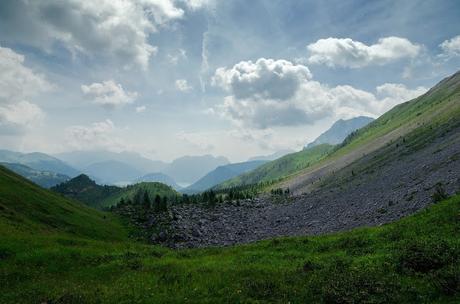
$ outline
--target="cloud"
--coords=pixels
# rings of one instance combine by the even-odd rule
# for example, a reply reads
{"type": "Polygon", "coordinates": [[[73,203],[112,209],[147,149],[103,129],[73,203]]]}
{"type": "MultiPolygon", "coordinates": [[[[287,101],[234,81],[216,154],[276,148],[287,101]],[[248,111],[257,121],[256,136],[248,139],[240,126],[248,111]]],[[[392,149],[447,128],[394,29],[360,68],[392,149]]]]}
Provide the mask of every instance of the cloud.
{"type": "Polygon", "coordinates": [[[237,99],[243,99],[249,97],[259,99],[275,99],[280,100],[290,98],[298,88],[301,83],[306,81],[312,77],[310,71],[306,66],[293,64],[289,61],[260,58],[255,63],[251,61],[243,61],[235,65],[231,69],[223,68],[217,69],[213,78],[213,84],[221,87],[227,91],[232,93],[237,99]]]}
{"type": "Polygon", "coordinates": [[[186,1],[185,8],[179,8],[175,0],[114,0],[90,1],[80,0],[58,1],[27,1],[5,0],[0,2],[0,11],[6,12],[0,19],[0,35],[4,40],[23,43],[41,48],[50,51],[56,46],[56,41],[74,54],[84,54],[91,57],[110,58],[116,59],[126,68],[137,66],[147,70],[150,57],[157,52],[157,47],[149,42],[149,35],[168,25],[171,21],[183,18],[185,13],[184,9],[198,9],[204,6],[207,1],[186,1]]]}
{"type": "Polygon", "coordinates": [[[215,148],[213,144],[210,143],[210,138],[204,134],[202,133],[194,133],[182,131],[176,134],[176,138],[181,141],[183,141],[195,148],[197,148],[200,150],[209,152],[215,148]]]}
{"type": "Polygon", "coordinates": [[[81,150],[90,150],[105,149],[115,151],[126,149],[126,145],[118,138],[114,135],[117,129],[114,124],[109,118],[100,122],[95,122],[88,126],[78,125],[68,127],[65,131],[67,143],[72,149],[81,150]]]}
{"type": "Polygon", "coordinates": [[[182,92],[186,92],[192,90],[193,88],[193,87],[189,85],[187,80],[183,79],[179,79],[175,81],[175,85],[176,89],[177,89],[182,92]]]}
{"type": "Polygon", "coordinates": [[[20,133],[40,122],[44,116],[44,112],[36,105],[26,100],[44,92],[51,90],[54,87],[47,81],[43,75],[36,73],[24,65],[24,56],[19,54],[8,48],[0,47],[0,129],[2,134],[15,134],[20,133]]]}
{"type": "Polygon", "coordinates": [[[387,37],[379,39],[377,43],[369,46],[361,42],[353,40],[349,38],[332,38],[320,39],[314,43],[308,45],[309,56],[308,61],[311,64],[324,64],[330,67],[340,66],[341,67],[358,68],[371,65],[382,65],[404,58],[414,58],[421,52],[421,46],[413,43],[407,39],[398,37],[387,37]]]}
{"type": "Polygon", "coordinates": [[[224,100],[222,104],[208,110],[210,114],[216,114],[231,121],[240,128],[246,127],[258,129],[265,129],[277,126],[293,126],[313,124],[320,120],[328,117],[339,118],[348,118],[360,115],[376,116],[380,115],[398,103],[411,99],[426,92],[426,88],[421,87],[411,90],[400,84],[385,84],[376,88],[377,96],[373,93],[358,89],[348,85],[340,85],[333,88],[312,79],[307,67],[293,64],[283,60],[278,61],[262,59],[262,62],[270,62],[270,64],[261,63],[264,68],[256,69],[257,64],[250,62],[240,62],[231,69],[221,68],[217,69],[214,82],[230,93],[224,100]],[[278,87],[280,91],[273,90],[278,87]],[[265,68],[270,66],[275,68],[265,68]]]}
{"type": "Polygon", "coordinates": [[[135,109],[137,113],[141,113],[145,111],[147,109],[146,106],[139,106],[135,108],[135,109]]]}
{"type": "Polygon", "coordinates": [[[439,45],[443,51],[443,55],[449,57],[451,57],[460,56],[460,35],[453,37],[452,39],[446,40],[439,45]]]}
{"type": "Polygon", "coordinates": [[[176,65],[182,60],[186,60],[187,58],[187,54],[185,50],[183,49],[179,49],[178,51],[172,54],[168,54],[167,57],[168,60],[171,64],[176,65]]]}
{"type": "Polygon", "coordinates": [[[100,105],[109,109],[133,103],[138,96],[137,92],[133,92],[125,91],[121,85],[122,84],[117,84],[112,80],[108,80],[101,83],[93,83],[89,85],[82,85],[81,89],[85,97],[91,100],[96,104],[100,105]]]}

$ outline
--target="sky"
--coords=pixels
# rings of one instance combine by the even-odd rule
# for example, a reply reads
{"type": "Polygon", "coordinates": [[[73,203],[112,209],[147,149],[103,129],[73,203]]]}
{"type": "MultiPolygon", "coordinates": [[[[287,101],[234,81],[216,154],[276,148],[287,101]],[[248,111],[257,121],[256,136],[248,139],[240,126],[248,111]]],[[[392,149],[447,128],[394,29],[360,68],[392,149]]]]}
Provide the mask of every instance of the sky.
{"type": "Polygon", "coordinates": [[[460,69],[460,2],[455,0],[401,1],[213,0],[106,0],[97,1],[2,0],[0,4],[0,148],[26,152],[39,151],[52,154],[77,150],[134,151],[152,159],[168,161],[184,155],[205,155],[224,156],[234,162],[287,149],[299,150],[338,120],[363,115],[377,117],[398,104],[421,95],[443,78],[460,69]]]}

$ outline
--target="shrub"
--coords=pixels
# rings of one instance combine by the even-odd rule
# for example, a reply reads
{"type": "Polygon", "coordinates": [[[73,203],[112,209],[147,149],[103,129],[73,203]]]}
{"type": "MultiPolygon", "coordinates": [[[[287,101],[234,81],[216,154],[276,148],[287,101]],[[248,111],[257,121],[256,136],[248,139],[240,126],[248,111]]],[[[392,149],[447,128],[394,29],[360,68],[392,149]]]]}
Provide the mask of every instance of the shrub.
{"type": "Polygon", "coordinates": [[[432,199],[434,203],[435,203],[439,202],[448,198],[448,195],[443,186],[442,183],[437,183],[435,187],[435,191],[432,196],[432,199]]]}

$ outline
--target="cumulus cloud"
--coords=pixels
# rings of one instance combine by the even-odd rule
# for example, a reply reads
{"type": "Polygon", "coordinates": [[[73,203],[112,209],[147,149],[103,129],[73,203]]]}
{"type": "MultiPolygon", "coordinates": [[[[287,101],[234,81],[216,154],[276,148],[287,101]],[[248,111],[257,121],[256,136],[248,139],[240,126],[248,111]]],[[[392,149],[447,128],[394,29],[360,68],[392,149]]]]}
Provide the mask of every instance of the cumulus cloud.
{"type": "Polygon", "coordinates": [[[122,106],[128,104],[133,103],[138,96],[137,92],[133,92],[125,91],[121,85],[122,84],[117,84],[112,80],[108,80],[101,83],[93,83],[89,85],[82,85],[81,89],[85,97],[89,99],[94,103],[110,109],[116,107],[122,106]]]}
{"type": "Polygon", "coordinates": [[[188,81],[184,79],[179,79],[175,81],[175,85],[176,89],[177,89],[182,92],[186,92],[192,90],[193,88],[193,87],[189,85],[188,81]]]}
{"type": "Polygon", "coordinates": [[[449,57],[460,56],[460,35],[453,37],[452,39],[446,40],[439,45],[443,51],[443,55],[444,55],[449,57]]]}
{"type": "Polygon", "coordinates": [[[180,62],[179,61],[187,59],[187,54],[185,50],[183,49],[179,49],[177,52],[173,53],[167,55],[167,58],[170,63],[174,65],[176,65],[180,62]]]}
{"type": "Polygon", "coordinates": [[[42,120],[44,113],[37,105],[30,103],[27,99],[49,90],[54,87],[47,81],[43,75],[36,73],[24,65],[24,56],[15,52],[8,48],[0,47],[0,129],[2,133],[20,133],[42,120]]]}
{"type": "Polygon", "coordinates": [[[358,68],[371,65],[382,65],[403,58],[414,58],[421,52],[421,46],[413,43],[407,39],[398,37],[386,37],[378,40],[377,44],[367,45],[359,41],[355,41],[349,38],[332,38],[320,39],[314,43],[308,45],[307,47],[309,54],[308,62],[312,64],[324,64],[331,67],[339,66],[353,68],[358,68]]]}
{"type": "Polygon", "coordinates": [[[117,129],[113,122],[109,119],[99,122],[95,122],[88,126],[78,125],[68,127],[65,131],[67,143],[71,148],[78,150],[95,150],[99,149],[118,150],[122,150],[125,146],[120,139],[115,136],[115,133],[117,129]]]}
{"type": "Polygon", "coordinates": [[[378,116],[397,104],[415,97],[424,93],[426,88],[421,87],[411,90],[400,84],[385,84],[376,88],[377,96],[373,93],[358,89],[348,85],[330,87],[312,79],[307,67],[300,65],[296,65],[284,60],[277,61],[262,59],[255,63],[249,62],[241,62],[229,69],[225,68],[217,69],[214,82],[231,94],[224,98],[224,102],[207,112],[215,113],[234,122],[238,127],[249,127],[257,129],[264,129],[276,126],[291,126],[311,124],[327,117],[347,118],[359,115],[378,116]],[[263,68],[256,68],[259,61],[263,68]],[[280,92],[273,90],[279,88],[280,92]]]}
{"type": "Polygon", "coordinates": [[[260,99],[276,99],[280,100],[292,97],[301,83],[306,81],[312,77],[308,67],[301,65],[297,65],[285,60],[277,60],[261,58],[255,62],[249,61],[242,61],[229,69],[225,68],[218,68],[213,78],[213,84],[221,87],[227,91],[232,93],[237,99],[242,99],[250,97],[260,99]]]}
{"type": "Polygon", "coordinates": [[[149,36],[172,21],[183,17],[185,13],[184,9],[197,9],[205,5],[207,1],[188,0],[184,8],[179,8],[175,0],[113,0],[91,1],[78,0],[60,1],[26,1],[6,0],[0,2],[0,11],[7,12],[0,20],[0,36],[11,41],[29,44],[50,51],[57,42],[75,54],[81,53],[90,56],[112,57],[120,61],[124,67],[138,66],[144,69],[148,67],[150,57],[157,52],[157,47],[149,42],[149,36]]]}

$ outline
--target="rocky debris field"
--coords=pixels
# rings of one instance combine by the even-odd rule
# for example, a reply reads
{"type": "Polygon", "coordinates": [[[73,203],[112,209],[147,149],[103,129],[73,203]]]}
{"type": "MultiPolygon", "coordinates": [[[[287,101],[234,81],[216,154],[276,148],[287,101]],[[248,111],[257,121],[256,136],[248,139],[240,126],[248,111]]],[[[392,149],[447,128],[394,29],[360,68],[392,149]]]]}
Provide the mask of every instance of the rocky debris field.
{"type": "Polygon", "coordinates": [[[369,155],[325,180],[323,186],[310,193],[290,197],[280,196],[270,196],[221,204],[211,207],[200,205],[179,205],[171,207],[168,213],[161,216],[151,214],[147,224],[143,224],[143,228],[149,236],[152,243],[158,243],[174,248],[181,248],[231,245],[282,236],[314,235],[351,229],[355,227],[381,225],[411,214],[433,203],[432,196],[438,183],[442,183],[442,188],[450,195],[460,190],[460,129],[455,129],[420,149],[407,153],[403,145],[397,149],[381,150],[369,155]]]}

